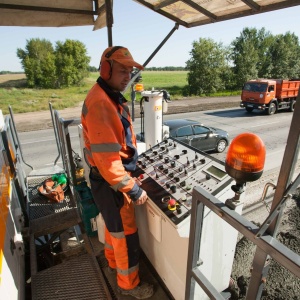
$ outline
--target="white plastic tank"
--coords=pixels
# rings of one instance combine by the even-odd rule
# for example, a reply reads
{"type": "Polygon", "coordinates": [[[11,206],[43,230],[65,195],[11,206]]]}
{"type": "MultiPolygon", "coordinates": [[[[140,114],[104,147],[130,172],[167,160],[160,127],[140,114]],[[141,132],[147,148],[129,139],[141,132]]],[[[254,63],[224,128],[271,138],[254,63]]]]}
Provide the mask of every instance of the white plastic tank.
{"type": "Polygon", "coordinates": [[[144,133],[145,137],[144,138],[146,146],[146,150],[152,147],[158,143],[162,141],[162,121],[163,105],[162,103],[163,93],[159,91],[145,91],[141,93],[144,98],[144,133]]]}
{"type": "Polygon", "coordinates": [[[4,117],[1,109],[0,112],[0,130],[1,132],[4,127],[5,122],[4,121],[4,117]]]}

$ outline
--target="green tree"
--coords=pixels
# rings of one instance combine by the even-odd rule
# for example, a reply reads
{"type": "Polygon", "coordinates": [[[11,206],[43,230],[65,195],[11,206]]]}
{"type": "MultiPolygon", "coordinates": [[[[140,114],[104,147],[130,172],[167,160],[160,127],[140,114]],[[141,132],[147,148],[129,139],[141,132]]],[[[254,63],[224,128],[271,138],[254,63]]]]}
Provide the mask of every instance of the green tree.
{"type": "Polygon", "coordinates": [[[275,36],[272,44],[269,50],[268,56],[270,59],[268,67],[269,72],[271,75],[270,77],[274,78],[283,79],[300,78],[300,49],[299,40],[297,36],[293,33],[287,32],[286,34],[282,34],[275,36]]]}
{"type": "Polygon", "coordinates": [[[271,43],[272,43],[272,35],[263,28],[259,30],[255,28],[244,28],[239,37],[236,38],[231,44],[231,58],[234,65],[233,71],[235,75],[236,80],[236,85],[239,89],[243,85],[245,81],[259,77],[263,77],[267,74],[266,69],[267,54],[271,43]]]}
{"type": "Polygon", "coordinates": [[[88,76],[89,71],[89,67],[90,57],[87,56],[87,52],[86,48],[83,43],[79,41],[67,40],[63,43],[59,42],[56,43],[55,54],[56,55],[55,60],[57,76],[57,82],[58,86],[68,86],[77,85],[81,84],[84,78],[88,76]]]}
{"type": "Polygon", "coordinates": [[[57,41],[55,51],[50,41],[43,39],[32,39],[27,42],[25,49],[17,49],[17,55],[20,59],[27,79],[27,85],[30,87],[55,88],[81,84],[84,78],[88,76],[90,57],[87,56],[87,51],[83,43],[79,42],[80,41],[67,40],[63,43],[57,41]]]}
{"type": "Polygon", "coordinates": [[[27,79],[27,83],[29,87],[45,87],[47,88],[52,87],[55,82],[55,71],[54,50],[51,43],[44,39],[30,39],[26,45],[25,50],[18,48],[17,51],[17,56],[21,59],[21,63],[23,67],[27,79]]]}
{"type": "Polygon", "coordinates": [[[194,95],[210,94],[215,92],[224,90],[226,85],[224,81],[224,73],[228,72],[229,68],[227,58],[228,53],[226,48],[220,43],[215,43],[212,39],[208,39],[200,38],[198,42],[196,41],[193,42],[193,47],[190,53],[192,57],[186,62],[186,66],[189,71],[187,77],[189,88],[189,94],[194,95]]]}

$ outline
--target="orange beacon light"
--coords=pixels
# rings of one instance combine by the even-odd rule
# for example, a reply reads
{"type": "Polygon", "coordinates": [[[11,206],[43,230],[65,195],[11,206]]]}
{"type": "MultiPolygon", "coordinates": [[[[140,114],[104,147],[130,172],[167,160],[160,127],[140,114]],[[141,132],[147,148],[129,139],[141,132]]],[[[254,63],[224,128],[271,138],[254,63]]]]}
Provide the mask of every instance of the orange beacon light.
{"type": "Polygon", "coordinates": [[[144,85],[140,83],[137,83],[135,86],[135,91],[138,92],[143,92],[144,90],[144,85]]]}
{"type": "Polygon", "coordinates": [[[263,172],[265,160],[266,152],[265,146],[263,142],[260,137],[252,133],[242,133],[234,138],[229,146],[225,162],[225,169],[228,174],[237,181],[237,184],[243,184],[249,181],[254,181],[260,178],[263,172]]]}

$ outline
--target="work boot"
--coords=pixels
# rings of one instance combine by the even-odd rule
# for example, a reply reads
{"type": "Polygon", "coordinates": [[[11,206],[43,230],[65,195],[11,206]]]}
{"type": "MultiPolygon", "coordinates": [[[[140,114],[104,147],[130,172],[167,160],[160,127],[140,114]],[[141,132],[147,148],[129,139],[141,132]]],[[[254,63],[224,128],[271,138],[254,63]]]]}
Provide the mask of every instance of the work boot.
{"type": "Polygon", "coordinates": [[[152,296],[154,292],[153,285],[150,284],[145,282],[140,282],[135,288],[128,290],[118,287],[118,292],[122,294],[123,295],[129,295],[134,297],[138,299],[144,299],[148,298],[152,296]]]}

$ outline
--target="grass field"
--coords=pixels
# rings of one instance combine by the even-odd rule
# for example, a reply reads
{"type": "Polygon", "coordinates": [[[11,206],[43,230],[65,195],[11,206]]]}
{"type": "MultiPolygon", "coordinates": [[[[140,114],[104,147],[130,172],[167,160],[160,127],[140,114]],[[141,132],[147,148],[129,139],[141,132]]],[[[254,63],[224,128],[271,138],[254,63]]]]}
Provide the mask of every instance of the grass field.
{"type": "MultiPolygon", "coordinates": [[[[8,107],[11,106],[14,113],[18,113],[48,110],[49,108],[49,102],[51,102],[53,108],[58,110],[79,105],[84,100],[87,93],[93,85],[100,74],[96,73],[90,73],[89,78],[86,78],[82,86],[59,89],[34,89],[26,87],[26,78],[24,74],[10,74],[0,75],[0,109],[2,109],[3,114],[7,114],[9,112],[8,107]]],[[[142,81],[145,90],[150,90],[153,88],[156,90],[166,89],[170,94],[172,100],[181,99],[183,98],[183,92],[187,84],[187,71],[144,71],[142,74],[142,81]]],[[[125,98],[130,100],[130,90],[128,89],[125,94],[125,98]]],[[[138,92],[136,98],[137,101],[142,97],[138,92]]],[[[226,92],[221,95],[226,97],[226,92]]]]}

